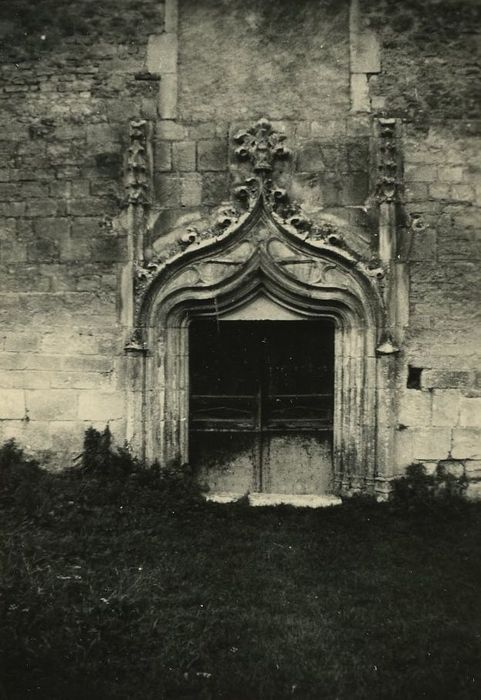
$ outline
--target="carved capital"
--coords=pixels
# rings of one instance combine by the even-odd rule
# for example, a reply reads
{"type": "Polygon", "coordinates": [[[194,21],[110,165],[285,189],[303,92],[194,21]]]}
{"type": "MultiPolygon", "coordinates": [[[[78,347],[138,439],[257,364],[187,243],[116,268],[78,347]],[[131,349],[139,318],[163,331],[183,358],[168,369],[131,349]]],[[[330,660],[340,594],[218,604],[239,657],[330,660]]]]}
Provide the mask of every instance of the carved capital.
{"type": "Polygon", "coordinates": [[[124,348],[125,353],[134,355],[139,354],[144,354],[147,350],[146,346],[142,339],[142,334],[141,329],[137,327],[133,331],[128,342],[126,344],[124,348]]]}
{"type": "Polygon", "coordinates": [[[283,144],[286,138],[284,134],[276,132],[269,121],[263,118],[257,122],[254,126],[247,130],[239,133],[233,138],[239,145],[235,152],[237,156],[240,160],[249,160],[252,164],[254,172],[261,174],[271,172],[275,159],[280,158],[284,158],[289,155],[289,151],[283,144]]]}
{"type": "Polygon", "coordinates": [[[395,344],[390,335],[386,335],[382,342],[376,349],[377,354],[386,356],[387,355],[394,355],[400,352],[400,348],[395,344]]]}

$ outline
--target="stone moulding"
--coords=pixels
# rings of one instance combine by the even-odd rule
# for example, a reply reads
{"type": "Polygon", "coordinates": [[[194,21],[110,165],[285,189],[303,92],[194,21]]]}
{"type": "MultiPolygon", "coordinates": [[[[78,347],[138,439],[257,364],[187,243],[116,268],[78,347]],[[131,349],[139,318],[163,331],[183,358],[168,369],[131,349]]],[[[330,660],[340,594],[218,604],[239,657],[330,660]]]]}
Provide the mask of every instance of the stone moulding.
{"type": "Polygon", "coordinates": [[[135,119],[130,122],[129,145],[126,156],[125,165],[125,198],[124,202],[127,213],[127,227],[130,233],[134,259],[140,261],[144,259],[144,240],[147,224],[147,216],[152,204],[153,182],[152,134],[152,124],[146,120],[135,119]]]}
{"type": "Polygon", "coordinates": [[[128,439],[133,448],[146,459],[187,462],[189,458],[189,323],[196,318],[221,317],[261,296],[306,318],[330,318],[335,325],[335,403],[332,492],[341,493],[363,490],[384,490],[391,474],[394,433],[393,395],[397,350],[390,339],[384,298],[385,270],[378,259],[364,260],[344,243],[342,232],[329,222],[312,222],[270,178],[274,160],[287,154],[278,145],[282,142],[263,121],[239,139],[243,150],[238,156],[249,160],[255,174],[235,186],[232,202],[218,210],[209,226],[201,231],[191,228],[156,259],[137,264],[135,272],[134,332],[126,350],[129,359],[128,406],[128,439]]]}
{"type": "Polygon", "coordinates": [[[344,263],[352,266],[359,270],[373,288],[380,307],[385,312],[382,293],[385,271],[376,258],[364,260],[346,244],[341,231],[330,222],[314,223],[302,214],[300,207],[291,203],[285,191],[279,188],[273,188],[271,181],[263,182],[251,179],[235,188],[233,196],[240,200],[241,206],[226,206],[219,208],[213,218],[212,224],[201,232],[191,226],[186,232],[168,252],[168,256],[135,265],[134,283],[135,315],[137,334],[144,324],[143,312],[144,302],[152,293],[151,286],[158,283],[170,269],[193,256],[208,254],[232,240],[237,240],[239,231],[251,225],[260,212],[294,241],[304,242],[311,254],[318,255],[321,250],[328,256],[334,254],[343,259],[344,263]]]}
{"type": "Polygon", "coordinates": [[[256,206],[216,235],[199,236],[167,260],[141,268],[138,278],[139,301],[136,320],[137,330],[130,347],[130,354],[139,362],[130,395],[132,414],[130,442],[148,459],[188,461],[188,327],[192,318],[219,317],[263,295],[283,307],[309,318],[332,318],[336,328],[336,380],[334,458],[332,490],[338,492],[374,488],[388,436],[383,428],[388,414],[379,410],[389,383],[389,371],[379,372],[379,363],[390,362],[375,352],[382,337],[385,313],[379,283],[383,273],[380,267],[372,268],[347,249],[329,242],[329,234],[312,239],[274,213],[261,196],[256,206]]]}

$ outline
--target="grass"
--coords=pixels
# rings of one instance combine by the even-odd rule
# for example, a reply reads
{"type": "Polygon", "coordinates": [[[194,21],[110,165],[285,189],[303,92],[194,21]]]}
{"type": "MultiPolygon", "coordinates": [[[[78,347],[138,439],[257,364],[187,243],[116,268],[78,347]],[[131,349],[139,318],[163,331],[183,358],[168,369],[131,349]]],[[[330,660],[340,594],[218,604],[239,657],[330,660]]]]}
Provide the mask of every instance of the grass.
{"type": "Polygon", "coordinates": [[[481,694],[481,576],[481,506],[474,504],[433,504],[409,508],[356,502],[318,511],[286,507],[254,509],[242,504],[222,505],[205,503],[171,472],[167,478],[133,473],[107,477],[94,474],[47,475],[30,464],[15,484],[4,478],[1,506],[2,531],[1,634],[3,699],[60,698],[199,699],[254,700],[258,698],[478,698],[481,694]]]}

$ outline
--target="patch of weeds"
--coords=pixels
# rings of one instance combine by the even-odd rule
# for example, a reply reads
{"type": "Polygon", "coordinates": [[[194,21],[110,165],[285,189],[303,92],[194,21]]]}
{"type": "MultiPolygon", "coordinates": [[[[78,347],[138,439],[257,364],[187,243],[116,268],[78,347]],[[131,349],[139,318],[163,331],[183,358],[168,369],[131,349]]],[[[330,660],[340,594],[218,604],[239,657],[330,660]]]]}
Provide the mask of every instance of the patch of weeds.
{"type": "Polygon", "coordinates": [[[83,450],[81,456],[81,464],[80,469],[83,474],[104,477],[115,478],[128,476],[141,467],[140,463],[131,455],[127,449],[121,448],[114,449],[112,442],[112,435],[108,424],[105,429],[101,432],[90,426],[85,432],[83,450]]]}
{"type": "Polygon", "coordinates": [[[126,447],[113,447],[111,431],[108,426],[101,432],[91,427],[85,433],[83,450],[79,469],[70,471],[72,475],[83,480],[85,484],[92,480],[100,482],[102,490],[110,497],[114,497],[114,492],[127,503],[135,500],[140,503],[156,500],[157,508],[163,503],[175,504],[177,508],[203,501],[200,487],[190,465],[183,465],[178,462],[172,462],[164,466],[156,462],[150,465],[133,456],[126,447]]]}
{"type": "Polygon", "coordinates": [[[354,510],[369,510],[378,506],[379,504],[374,494],[363,492],[358,492],[360,493],[355,493],[347,498],[342,498],[343,506],[354,510]]]}
{"type": "MultiPolygon", "coordinates": [[[[294,697],[347,699],[436,697],[473,698],[479,697],[481,608],[479,602],[481,504],[464,504],[467,517],[445,519],[428,510],[413,512],[409,506],[394,509],[359,496],[344,507],[314,510],[288,507],[250,508],[244,503],[220,505],[203,502],[191,468],[177,464],[147,466],[113,445],[109,431],[90,431],[86,437],[83,454],[77,467],[57,475],[45,472],[12,442],[0,450],[2,470],[0,612],[1,698],[55,700],[92,698],[121,699],[198,698],[284,700],[294,697]],[[31,478],[35,499],[27,516],[17,486],[31,478]]],[[[422,473],[407,474],[427,486],[422,473]]]]}
{"type": "Polygon", "coordinates": [[[30,514],[36,510],[42,501],[42,492],[46,484],[46,472],[39,465],[37,461],[26,456],[21,448],[16,444],[15,440],[11,438],[0,447],[0,507],[15,508],[23,513],[30,514]]]}
{"type": "Polygon", "coordinates": [[[458,477],[448,472],[444,466],[438,465],[434,474],[428,474],[425,465],[418,463],[413,463],[406,469],[406,475],[394,481],[391,499],[392,505],[399,508],[431,508],[439,506],[455,508],[463,507],[465,503],[463,496],[467,486],[467,481],[465,475],[458,477]]]}

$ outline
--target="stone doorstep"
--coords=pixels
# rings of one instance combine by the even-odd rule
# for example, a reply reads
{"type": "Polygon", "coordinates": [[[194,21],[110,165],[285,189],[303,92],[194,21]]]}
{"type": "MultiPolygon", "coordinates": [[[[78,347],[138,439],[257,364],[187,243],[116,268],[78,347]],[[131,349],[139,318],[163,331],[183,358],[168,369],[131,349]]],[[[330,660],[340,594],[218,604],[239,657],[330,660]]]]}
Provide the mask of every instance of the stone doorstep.
{"type": "MultiPolygon", "coordinates": [[[[337,505],[341,505],[341,499],[333,495],[313,495],[262,493],[249,493],[248,498],[250,506],[266,506],[289,505],[297,507],[322,508],[337,505]]],[[[232,503],[242,498],[245,494],[230,492],[215,492],[205,495],[206,500],[217,503],[232,503]]]]}

